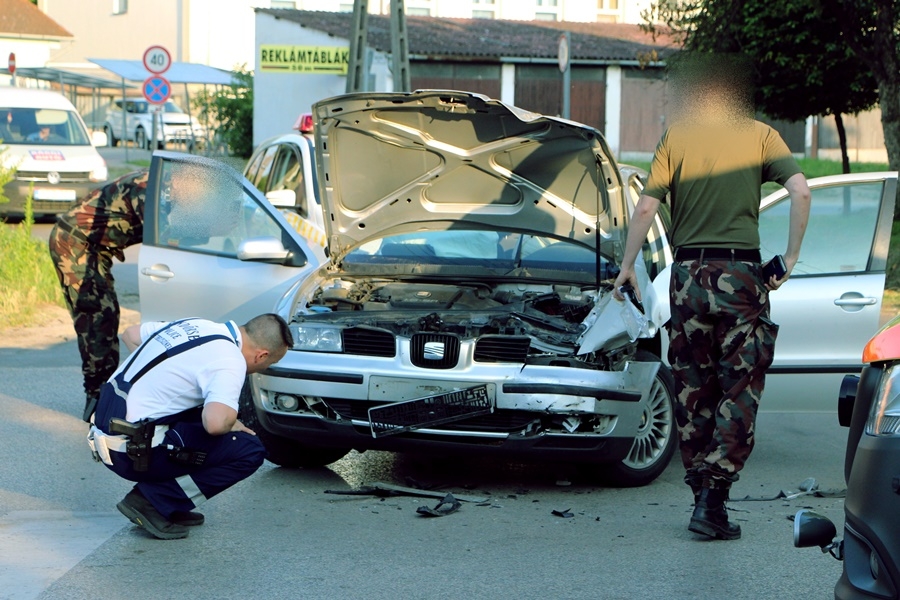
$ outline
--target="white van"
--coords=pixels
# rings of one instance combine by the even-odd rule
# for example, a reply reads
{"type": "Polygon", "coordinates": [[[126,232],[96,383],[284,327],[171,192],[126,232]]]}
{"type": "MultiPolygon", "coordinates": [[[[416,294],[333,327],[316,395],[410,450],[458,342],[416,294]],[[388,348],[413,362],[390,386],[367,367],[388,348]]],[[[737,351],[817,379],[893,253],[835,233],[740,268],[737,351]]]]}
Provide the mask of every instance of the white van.
{"type": "Polygon", "coordinates": [[[95,145],[106,145],[105,133],[99,132],[89,135],[85,124],[73,105],[60,94],[52,91],[0,86],[0,159],[4,167],[16,169],[16,178],[4,186],[3,193],[10,201],[0,203],[0,216],[24,216],[25,199],[33,189],[33,211],[35,216],[58,214],[66,211],[73,201],[81,198],[108,178],[107,165],[96,149],[95,145]]]}

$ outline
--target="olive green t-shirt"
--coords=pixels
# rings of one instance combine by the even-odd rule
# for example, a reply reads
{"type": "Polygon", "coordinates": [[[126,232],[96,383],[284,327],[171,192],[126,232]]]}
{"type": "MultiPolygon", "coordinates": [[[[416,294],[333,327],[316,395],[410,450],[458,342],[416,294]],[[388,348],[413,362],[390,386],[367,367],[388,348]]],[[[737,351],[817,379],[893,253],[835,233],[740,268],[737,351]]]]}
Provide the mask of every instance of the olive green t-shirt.
{"type": "Polygon", "coordinates": [[[801,170],[780,135],[768,125],[748,119],[727,125],[715,124],[675,124],[666,131],[656,149],[647,184],[642,193],[663,201],[670,194],[672,225],[669,235],[673,247],[721,247],[739,249],[759,249],[758,217],[762,183],[772,181],[782,184],[801,170]]]}

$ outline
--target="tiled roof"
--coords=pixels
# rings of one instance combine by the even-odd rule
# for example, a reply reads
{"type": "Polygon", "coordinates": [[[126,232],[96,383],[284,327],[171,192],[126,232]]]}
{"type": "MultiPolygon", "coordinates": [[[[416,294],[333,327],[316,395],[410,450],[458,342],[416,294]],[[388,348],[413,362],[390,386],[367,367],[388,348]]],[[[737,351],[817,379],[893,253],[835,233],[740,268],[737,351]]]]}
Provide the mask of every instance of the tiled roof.
{"type": "MultiPolygon", "coordinates": [[[[517,21],[494,19],[458,19],[414,16],[407,16],[407,34],[409,54],[413,56],[482,58],[490,60],[506,57],[556,59],[560,35],[565,31],[571,32],[570,56],[572,60],[607,61],[616,62],[635,61],[655,50],[659,56],[664,56],[678,49],[669,37],[654,39],[636,25],[626,24],[534,21],[517,21]]],[[[297,23],[301,26],[347,39],[351,36],[352,12],[303,11],[284,9],[257,9],[257,11],[297,23]]],[[[381,15],[368,15],[367,45],[380,51],[389,52],[391,47],[390,32],[390,17],[381,15]]]]}
{"type": "Polygon", "coordinates": [[[0,0],[0,37],[13,35],[17,37],[38,37],[61,38],[71,38],[73,35],[27,0],[0,0]]]}

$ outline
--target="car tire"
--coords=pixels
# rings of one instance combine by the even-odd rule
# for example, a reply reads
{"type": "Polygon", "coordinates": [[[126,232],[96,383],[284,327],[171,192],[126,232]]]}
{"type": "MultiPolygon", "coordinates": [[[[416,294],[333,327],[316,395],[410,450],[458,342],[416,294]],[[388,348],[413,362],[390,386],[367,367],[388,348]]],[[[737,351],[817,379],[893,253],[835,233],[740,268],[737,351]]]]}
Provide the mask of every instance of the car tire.
{"type": "MultiPolygon", "coordinates": [[[[665,364],[660,364],[660,368],[655,377],[639,431],[627,456],[620,462],[604,465],[602,474],[604,480],[610,484],[622,487],[636,487],[646,485],[655,480],[667,467],[676,451],[677,441],[677,425],[675,419],[675,382],[670,370],[665,364]]],[[[647,351],[641,350],[636,353],[635,360],[647,362],[660,361],[658,357],[647,351]]]]}
{"type": "Polygon", "coordinates": [[[274,464],[287,468],[317,468],[333,463],[349,453],[350,448],[311,447],[288,438],[270,433],[263,428],[257,416],[256,409],[253,401],[248,378],[243,386],[239,402],[239,418],[243,424],[254,431],[266,449],[267,459],[274,464]]]}
{"type": "Polygon", "coordinates": [[[138,127],[135,133],[135,143],[138,148],[143,149],[149,149],[149,142],[147,139],[146,133],[142,127],[138,127]]]}
{"type": "Polygon", "coordinates": [[[118,145],[119,141],[114,134],[112,128],[108,123],[104,127],[104,131],[107,135],[108,147],[115,147],[118,145]]]}

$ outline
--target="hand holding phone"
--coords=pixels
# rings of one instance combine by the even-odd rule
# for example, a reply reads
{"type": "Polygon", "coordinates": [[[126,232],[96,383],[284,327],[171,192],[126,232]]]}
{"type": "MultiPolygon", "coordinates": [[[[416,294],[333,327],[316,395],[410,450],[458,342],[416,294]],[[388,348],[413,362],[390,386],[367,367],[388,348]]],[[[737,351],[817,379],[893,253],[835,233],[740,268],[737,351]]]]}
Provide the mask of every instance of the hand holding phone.
{"type": "Polygon", "coordinates": [[[785,263],[782,255],[775,255],[772,259],[763,265],[763,272],[766,284],[770,281],[772,276],[775,276],[776,280],[781,280],[786,275],[787,271],[785,263]]]}

